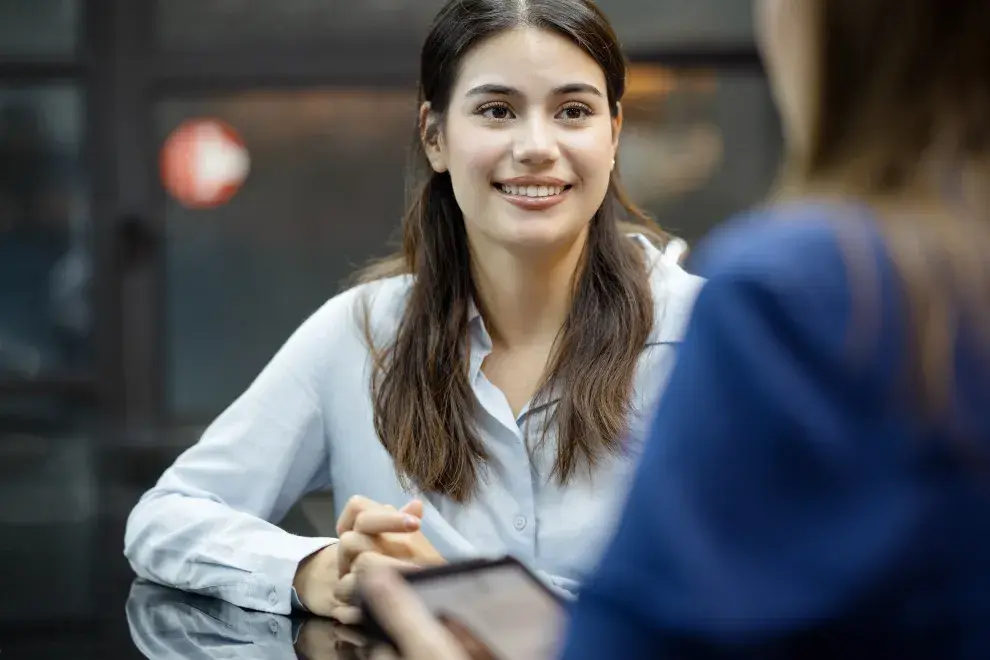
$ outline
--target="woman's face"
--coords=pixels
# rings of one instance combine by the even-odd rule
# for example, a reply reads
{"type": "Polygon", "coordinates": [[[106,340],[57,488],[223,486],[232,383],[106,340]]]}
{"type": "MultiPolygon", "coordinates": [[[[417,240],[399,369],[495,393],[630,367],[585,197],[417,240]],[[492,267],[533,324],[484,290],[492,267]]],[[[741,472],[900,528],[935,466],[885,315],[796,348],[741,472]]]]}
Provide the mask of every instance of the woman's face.
{"type": "Polygon", "coordinates": [[[449,171],[453,189],[464,218],[469,240],[474,250],[547,251],[567,248],[585,236],[588,225],[605,197],[614,163],[621,121],[610,116],[604,72],[591,57],[561,35],[532,28],[507,31],[480,44],[464,57],[438,140],[425,146],[435,171],[449,171]]]}

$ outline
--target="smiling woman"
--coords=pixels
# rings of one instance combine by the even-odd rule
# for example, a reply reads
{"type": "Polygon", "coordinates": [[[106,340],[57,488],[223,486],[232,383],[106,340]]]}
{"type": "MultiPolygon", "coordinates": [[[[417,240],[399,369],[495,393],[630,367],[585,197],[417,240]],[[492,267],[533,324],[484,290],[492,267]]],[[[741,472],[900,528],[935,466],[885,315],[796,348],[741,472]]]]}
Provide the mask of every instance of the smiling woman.
{"type": "Polygon", "coordinates": [[[354,574],[368,566],[399,561],[421,564],[468,556],[510,553],[530,564],[558,590],[574,590],[609,532],[642,438],[644,416],[662,387],[700,281],[661,257],[662,232],[625,200],[615,169],[627,68],[609,22],[590,0],[453,0],[438,14],[421,53],[418,145],[400,253],[361,272],[359,285],[329,301],[296,332],[252,385],[169,470],[132,513],[126,550],[137,572],[158,582],[216,595],[245,607],[287,612],[291,604],[349,619],[354,574]],[[339,507],[338,539],[292,537],[269,525],[304,493],[329,487],[339,507]]]}
{"type": "MultiPolygon", "coordinates": [[[[461,62],[462,70],[453,90],[440,139],[426,143],[427,154],[435,170],[448,171],[467,226],[469,242],[476,248],[493,243],[567,244],[584,243],[583,235],[607,191],[621,127],[621,117],[609,107],[605,72],[596,59],[559,33],[524,26],[498,34],[478,46],[461,62]],[[503,200],[524,211],[551,211],[537,215],[515,212],[503,206],[503,200]],[[489,194],[493,182],[505,199],[489,194]],[[499,187],[504,184],[516,187],[514,193],[499,187]],[[563,189],[550,196],[550,188],[563,189]]],[[[442,112],[427,102],[425,122],[442,112]]]]}
{"type": "MultiPolygon", "coordinates": [[[[407,219],[407,236],[417,241],[448,224],[451,238],[442,253],[461,257],[417,262],[418,254],[407,251],[395,264],[416,274],[416,286],[431,296],[457,285],[464,294],[442,295],[455,307],[441,310],[412,303],[405,313],[410,338],[400,335],[387,362],[379,361],[376,386],[379,433],[396,453],[400,469],[433,489],[444,483],[448,494],[462,500],[473,492],[477,464],[467,451],[476,444],[469,426],[461,439],[440,413],[433,420],[404,410],[445,410],[454,420],[467,414],[471,398],[421,402],[428,394],[400,377],[423,368],[418,354],[404,355],[405,341],[419,345],[418,337],[436,335],[435,319],[460,315],[466,325],[470,302],[478,306],[493,346],[482,367],[486,379],[502,391],[515,417],[527,402],[546,400],[558,383],[564,384],[554,423],[568,428],[551,471],[565,482],[585,458],[593,461],[618,445],[633,369],[653,323],[650,291],[638,250],[618,229],[621,194],[612,173],[622,120],[618,100],[623,92],[625,65],[608,50],[585,50],[579,43],[609,44],[615,37],[590,3],[543,3],[523,6],[499,3],[452,6],[437,24],[453,24],[476,41],[427,40],[420,127],[427,171],[426,202],[412,208],[427,217],[407,219]],[[416,445],[450,435],[449,459],[432,465],[416,464],[429,454],[416,445]],[[596,373],[594,358],[609,361],[599,378],[577,377],[578,370],[596,373]],[[554,29],[540,27],[550,6],[572,9],[553,16],[554,29]],[[445,209],[444,199],[455,202],[458,214],[429,217],[432,209],[445,209]],[[588,407],[602,412],[597,422],[578,418],[588,407]],[[609,281],[618,295],[608,296],[592,287],[609,281]],[[598,324],[567,322],[573,318],[599,318],[598,324]],[[551,197],[540,193],[552,187],[566,189],[551,197]],[[459,69],[457,78],[437,74],[459,69]]],[[[466,370],[454,362],[436,384],[441,393],[466,370]]],[[[464,330],[450,326],[450,336],[438,337],[438,352],[458,345],[464,330]]]]}

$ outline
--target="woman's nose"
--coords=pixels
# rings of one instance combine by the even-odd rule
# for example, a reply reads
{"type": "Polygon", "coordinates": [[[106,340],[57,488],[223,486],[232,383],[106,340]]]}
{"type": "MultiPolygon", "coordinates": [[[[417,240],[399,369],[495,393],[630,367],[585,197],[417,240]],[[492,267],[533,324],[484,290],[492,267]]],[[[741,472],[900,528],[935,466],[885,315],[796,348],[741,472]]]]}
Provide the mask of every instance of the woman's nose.
{"type": "Polygon", "coordinates": [[[520,124],[514,147],[514,157],[518,162],[530,164],[539,164],[556,161],[559,157],[559,151],[554,131],[552,126],[548,126],[546,120],[542,118],[534,118],[520,124]]]}

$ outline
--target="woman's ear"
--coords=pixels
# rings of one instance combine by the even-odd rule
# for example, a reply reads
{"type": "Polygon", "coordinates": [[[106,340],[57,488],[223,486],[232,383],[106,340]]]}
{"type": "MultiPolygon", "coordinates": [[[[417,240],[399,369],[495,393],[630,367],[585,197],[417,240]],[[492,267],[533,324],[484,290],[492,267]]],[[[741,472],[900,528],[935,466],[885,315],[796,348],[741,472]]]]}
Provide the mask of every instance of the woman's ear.
{"type": "Polygon", "coordinates": [[[441,124],[438,116],[433,111],[430,103],[424,102],[420,109],[419,126],[421,143],[432,168],[436,173],[441,173],[447,170],[446,158],[442,143],[442,137],[441,124]]]}
{"type": "Polygon", "coordinates": [[[615,116],[611,119],[612,127],[613,162],[612,164],[613,170],[615,165],[615,159],[617,156],[620,135],[622,130],[623,122],[623,109],[621,103],[617,103],[615,116]]]}

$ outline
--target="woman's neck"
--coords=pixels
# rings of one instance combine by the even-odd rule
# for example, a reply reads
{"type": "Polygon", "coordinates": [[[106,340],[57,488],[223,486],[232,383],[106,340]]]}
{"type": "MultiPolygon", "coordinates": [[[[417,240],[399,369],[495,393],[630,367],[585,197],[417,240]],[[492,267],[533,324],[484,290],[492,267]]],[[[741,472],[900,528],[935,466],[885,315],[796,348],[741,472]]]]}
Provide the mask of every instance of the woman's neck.
{"type": "Polygon", "coordinates": [[[512,252],[500,248],[472,249],[472,267],[478,306],[484,316],[486,325],[495,347],[514,349],[553,344],[570,311],[576,277],[581,264],[587,237],[584,232],[576,241],[552,253],[541,254],[512,252]]]}

